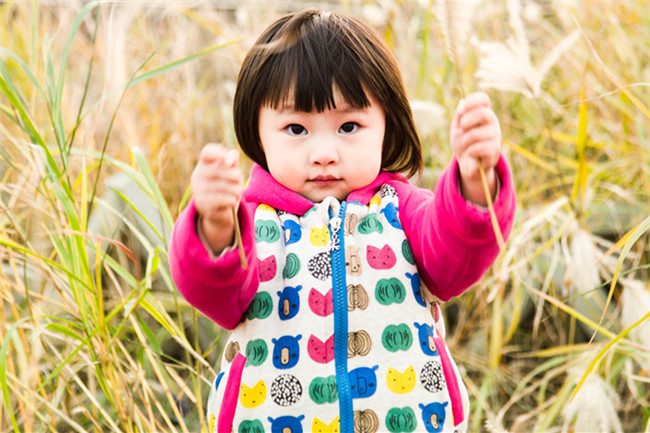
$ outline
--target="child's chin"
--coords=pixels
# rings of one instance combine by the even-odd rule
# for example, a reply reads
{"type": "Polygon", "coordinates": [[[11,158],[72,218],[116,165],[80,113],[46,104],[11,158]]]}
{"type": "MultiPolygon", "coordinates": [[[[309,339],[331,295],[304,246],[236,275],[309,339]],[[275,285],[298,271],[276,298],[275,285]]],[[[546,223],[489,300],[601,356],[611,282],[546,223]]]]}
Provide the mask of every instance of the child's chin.
{"type": "Polygon", "coordinates": [[[330,197],[334,197],[340,202],[344,201],[347,197],[348,193],[339,191],[328,191],[324,190],[320,191],[311,193],[301,194],[301,195],[314,203],[321,203],[325,198],[330,197]]]}

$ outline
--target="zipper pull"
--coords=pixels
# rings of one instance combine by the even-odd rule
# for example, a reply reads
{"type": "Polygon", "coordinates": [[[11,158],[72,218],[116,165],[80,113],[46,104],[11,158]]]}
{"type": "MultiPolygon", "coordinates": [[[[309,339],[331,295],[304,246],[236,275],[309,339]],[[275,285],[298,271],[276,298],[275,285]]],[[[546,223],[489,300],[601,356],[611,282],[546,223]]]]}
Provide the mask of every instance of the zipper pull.
{"type": "Polygon", "coordinates": [[[341,225],[342,220],[338,215],[330,219],[331,235],[331,240],[329,246],[330,251],[339,250],[339,233],[341,225]]]}

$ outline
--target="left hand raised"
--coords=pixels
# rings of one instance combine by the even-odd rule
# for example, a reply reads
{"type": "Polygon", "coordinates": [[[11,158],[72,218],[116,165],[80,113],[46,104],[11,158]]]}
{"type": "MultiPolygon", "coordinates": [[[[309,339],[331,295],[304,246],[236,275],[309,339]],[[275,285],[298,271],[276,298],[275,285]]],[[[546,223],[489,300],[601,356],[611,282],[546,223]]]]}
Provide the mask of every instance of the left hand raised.
{"type": "Polygon", "coordinates": [[[490,193],[493,197],[497,187],[497,179],[495,168],[500,156],[502,138],[500,125],[495,113],[491,108],[491,101],[486,93],[473,93],[461,100],[456,111],[451,125],[450,134],[451,147],[459,164],[461,183],[461,191],[466,200],[485,206],[487,202],[481,180],[479,169],[479,160],[484,170],[490,193]]]}

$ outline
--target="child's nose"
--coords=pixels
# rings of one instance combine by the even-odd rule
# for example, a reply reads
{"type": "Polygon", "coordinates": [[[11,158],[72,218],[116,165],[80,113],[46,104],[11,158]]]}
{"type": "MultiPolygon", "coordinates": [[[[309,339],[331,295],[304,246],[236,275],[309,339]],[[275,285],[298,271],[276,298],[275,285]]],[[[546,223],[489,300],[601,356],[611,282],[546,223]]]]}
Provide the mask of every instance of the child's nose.
{"type": "Polygon", "coordinates": [[[335,164],[339,162],[339,155],[335,144],[328,140],[320,140],[317,142],[313,143],[313,147],[310,156],[310,163],[316,165],[328,165],[335,164]]]}

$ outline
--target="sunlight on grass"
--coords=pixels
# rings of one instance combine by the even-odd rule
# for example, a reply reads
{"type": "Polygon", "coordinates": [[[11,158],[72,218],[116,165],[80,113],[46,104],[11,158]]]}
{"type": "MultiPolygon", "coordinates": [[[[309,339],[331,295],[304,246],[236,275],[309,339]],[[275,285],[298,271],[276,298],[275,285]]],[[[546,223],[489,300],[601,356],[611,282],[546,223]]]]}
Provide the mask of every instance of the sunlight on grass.
{"type": "MultiPolygon", "coordinates": [[[[0,59],[0,432],[206,432],[204,403],[218,367],[225,332],[191,308],[176,292],[167,267],[167,245],[174,219],[188,200],[189,178],[201,146],[210,141],[235,147],[231,107],[237,71],[249,45],[265,26],[294,6],[285,2],[245,3],[214,8],[207,2],[161,2],[69,3],[3,2],[0,6],[1,39],[0,59]]],[[[502,126],[505,153],[511,162],[520,205],[514,231],[489,273],[469,292],[444,306],[448,320],[447,339],[467,381],[471,403],[470,432],[645,431],[650,417],[650,117],[650,13],[646,2],[471,2],[471,6],[431,0],[419,2],[333,2],[331,8],[364,18],[384,36],[397,58],[418,119],[427,164],[420,183],[429,188],[451,155],[447,139],[450,116],[464,93],[484,88],[489,93],[502,126]]]]}

